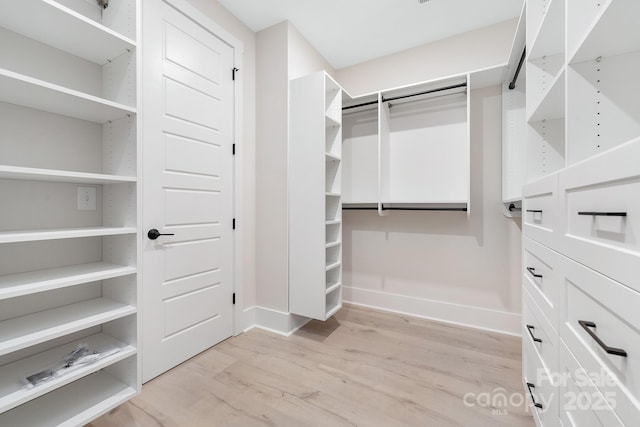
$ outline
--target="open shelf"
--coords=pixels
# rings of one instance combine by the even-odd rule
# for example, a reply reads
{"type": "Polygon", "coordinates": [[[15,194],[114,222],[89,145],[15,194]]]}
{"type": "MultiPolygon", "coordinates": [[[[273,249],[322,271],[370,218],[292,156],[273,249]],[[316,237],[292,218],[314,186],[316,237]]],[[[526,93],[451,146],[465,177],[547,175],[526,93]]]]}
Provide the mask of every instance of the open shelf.
{"type": "MultiPolygon", "coordinates": [[[[338,311],[342,308],[342,304],[336,301],[335,305],[327,305],[328,311],[326,312],[326,316],[325,316],[327,319],[333,316],[338,311]]],[[[339,297],[335,299],[339,300],[339,297]]]]}
{"type": "Polygon", "coordinates": [[[130,275],[136,273],[136,267],[125,266],[102,262],[96,262],[65,267],[42,270],[16,274],[0,276],[0,300],[17,297],[30,294],[73,286],[81,284],[130,275]]]}
{"type": "Polygon", "coordinates": [[[325,270],[328,271],[335,269],[341,266],[341,262],[333,262],[335,263],[331,263],[326,266],[325,270]]]}
{"type": "Polygon", "coordinates": [[[341,197],[341,194],[340,193],[326,192],[326,196],[329,197],[341,197]]]}
{"type": "Polygon", "coordinates": [[[329,225],[333,225],[340,224],[341,222],[341,220],[329,220],[324,222],[326,223],[324,224],[329,225]]]}
{"type": "Polygon", "coordinates": [[[326,120],[325,124],[327,128],[328,128],[338,127],[342,125],[336,117],[332,117],[328,115],[326,115],[326,120]]]}
{"type": "Polygon", "coordinates": [[[136,354],[135,347],[123,343],[104,333],[100,333],[84,338],[80,341],[61,346],[0,367],[0,412],[4,412],[77,380],[136,354]],[[75,350],[80,342],[88,345],[91,350],[113,345],[122,350],[97,362],[80,367],[51,380],[30,388],[25,387],[26,376],[48,369],[61,361],[64,356],[75,350]]]}
{"type": "Polygon", "coordinates": [[[136,313],[137,308],[102,297],[28,315],[10,319],[0,322],[0,355],[2,355],[94,326],[136,313]]]}
{"type": "Polygon", "coordinates": [[[135,48],[136,42],[54,1],[48,0],[2,0],[0,4],[5,3],[0,16],[0,26],[71,54],[101,65],[126,52],[135,48]]]}
{"type": "Polygon", "coordinates": [[[595,59],[600,56],[613,56],[629,52],[640,51],[640,26],[638,26],[638,16],[640,16],[640,1],[625,1],[613,0],[608,3],[605,8],[600,11],[593,22],[586,28],[586,32],[582,35],[574,52],[570,52],[569,63],[575,63],[595,59]]]}
{"type": "Polygon", "coordinates": [[[326,152],[328,153],[325,153],[326,159],[328,161],[339,161],[341,160],[340,156],[336,155],[337,154],[330,153],[326,152]]]}
{"type": "Polygon", "coordinates": [[[111,409],[123,403],[136,395],[136,390],[132,387],[117,380],[104,371],[86,377],[39,398],[0,415],[0,425],[10,427],[16,426],[45,427],[53,425],[60,427],[76,427],[87,423],[111,409]]]}
{"type": "Polygon", "coordinates": [[[546,93],[542,98],[537,106],[533,110],[531,115],[528,120],[530,122],[536,122],[536,121],[556,119],[565,117],[565,72],[563,69],[557,76],[546,93]]]}
{"type": "Polygon", "coordinates": [[[531,46],[528,53],[528,58],[538,58],[563,53],[565,49],[564,43],[565,31],[565,0],[550,0],[542,18],[542,21],[531,46]]]}
{"type": "Polygon", "coordinates": [[[0,68],[0,102],[5,102],[39,110],[103,124],[136,113],[136,109],[131,107],[44,81],[33,78],[0,68]]]}
{"type": "Polygon", "coordinates": [[[117,183],[136,182],[136,177],[92,173],[76,172],[61,170],[41,169],[35,168],[0,165],[0,178],[22,180],[43,181],[73,183],[96,184],[106,184],[117,183]]]}
{"type": "Polygon", "coordinates": [[[38,230],[16,231],[8,231],[0,232],[0,243],[12,243],[36,241],[75,238],[132,234],[136,233],[136,227],[80,227],[82,228],[60,229],[48,229],[38,230]]]}
{"type": "Polygon", "coordinates": [[[333,292],[338,289],[341,285],[341,283],[339,282],[329,286],[326,290],[326,294],[329,294],[333,292]]]}
{"type": "Polygon", "coordinates": [[[335,247],[341,245],[341,242],[339,241],[334,241],[336,242],[327,243],[325,246],[326,249],[333,247],[335,247]]]}

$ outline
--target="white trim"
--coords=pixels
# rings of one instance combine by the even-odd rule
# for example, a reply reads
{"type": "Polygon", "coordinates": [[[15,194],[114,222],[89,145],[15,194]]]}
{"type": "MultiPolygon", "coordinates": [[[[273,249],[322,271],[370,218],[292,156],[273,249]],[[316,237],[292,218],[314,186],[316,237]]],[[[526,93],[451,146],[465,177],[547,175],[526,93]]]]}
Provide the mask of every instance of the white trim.
{"type": "Polygon", "coordinates": [[[243,332],[247,332],[255,327],[284,336],[290,336],[312,319],[288,313],[257,306],[254,306],[243,310],[244,320],[246,325],[243,332]]]}
{"type": "Polygon", "coordinates": [[[432,300],[353,287],[343,286],[343,302],[349,304],[432,320],[435,320],[460,326],[515,336],[521,336],[521,314],[483,308],[432,300]]]}
{"type": "MultiPolygon", "coordinates": [[[[244,216],[243,195],[244,191],[243,170],[243,163],[244,159],[243,152],[243,78],[238,78],[234,85],[234,132],[233,141],[236,145],[234,164],[234,215],[237,226],[234,232],[234,282],[233,291],[236,295],[235,305],[233,309],[233,320],[232,335],[236,336],[245,330],[245,313],[242,309],[244,301],[244,280],[243,269],[244,265],[243,252],[244,216]]],[[[234,49],[234,67],[239,68],[239,76],[243,76],[243,66],[244,44],[238,39],[223,28],[208,16],[201,12],[185,0],[162,0],[234,49]]]]}

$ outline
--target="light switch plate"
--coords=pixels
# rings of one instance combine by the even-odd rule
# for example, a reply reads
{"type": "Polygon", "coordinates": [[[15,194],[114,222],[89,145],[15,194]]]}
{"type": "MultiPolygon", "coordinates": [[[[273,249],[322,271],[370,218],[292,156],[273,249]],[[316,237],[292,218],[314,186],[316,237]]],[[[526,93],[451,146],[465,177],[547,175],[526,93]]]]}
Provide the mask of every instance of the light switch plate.
{"type": "Polygon", "coordinates": [[[97,188],[95,187],[77,186],[77,210],[82,211],[95,211],[97,208],[97,188]]]}

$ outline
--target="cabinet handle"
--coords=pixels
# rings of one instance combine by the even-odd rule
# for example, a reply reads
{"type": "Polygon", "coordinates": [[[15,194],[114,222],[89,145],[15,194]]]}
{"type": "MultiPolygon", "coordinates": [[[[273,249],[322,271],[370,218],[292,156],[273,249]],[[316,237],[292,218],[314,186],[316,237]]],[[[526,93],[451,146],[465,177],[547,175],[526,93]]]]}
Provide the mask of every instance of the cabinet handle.
{"type": "Polygon", "coordinates": [[[543,275],[535,273],[535,268],[531,267],[528,267],[526,268],[532,276],[538,278],[542,278],[543,276],[543,275]]]}
{"type": "Polygon", "coordinates": [[[627,352],[622,349],[610,347],[605,344],[596,334],[591,328],[596,328],[596,324],[594,322],[588,321],[579,320],[578,322],[583,329],[592,337],[597,344],[609,354],[615,355],[623,357],[627,357],[627,352]]]}
{"type": "Polygon", "coordinates": [[[532,330],[536,328],[532,325],[526,325],[526,327],[530,335],[534,342],[538,342],[542,343],[542,341],[541,339],[534,336],[532,330]]]}
{"type": "Polygon", "coordinates": [[[591,216],[608,216],[625,217],[627,216],[627,212],[578,212],[578,215],[591,216]]]}
{"type": "Polygon", "coordinates": [[[542,210],[537,210],[527,209],[526,212],[535,213],[541,213],[544,211],[542,210]]]}
{"type": "Polygon", "coordinates": [[[148,231],[147,235],[149,239],[154,240],[161,236],[172,236],[175,234],[171,233],[161,233],[156,229],[152,229],[148,231]]]}
{"type": "Polygon", "coordinates": [[[532,392],[532,388],[535,388],[535,385],[531,383],[527,382],[527,387],[531,397],[533,403],[536,408],[542,409],[543,407],[543,405],[535,401],[535,398],[532,392]]]}

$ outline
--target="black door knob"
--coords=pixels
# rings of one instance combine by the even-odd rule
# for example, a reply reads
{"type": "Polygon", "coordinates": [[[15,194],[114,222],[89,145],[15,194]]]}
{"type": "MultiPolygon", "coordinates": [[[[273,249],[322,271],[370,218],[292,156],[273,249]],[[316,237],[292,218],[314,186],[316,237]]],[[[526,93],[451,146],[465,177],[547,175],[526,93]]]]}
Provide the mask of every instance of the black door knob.
{"type": "Polygon", "coordinates": [[[154,240],[161,236],[172,236],[175,234],[171,233],[161,233],[156,229],[152,229],[148,231],[147,235],[149,239],[154,240]]]}

